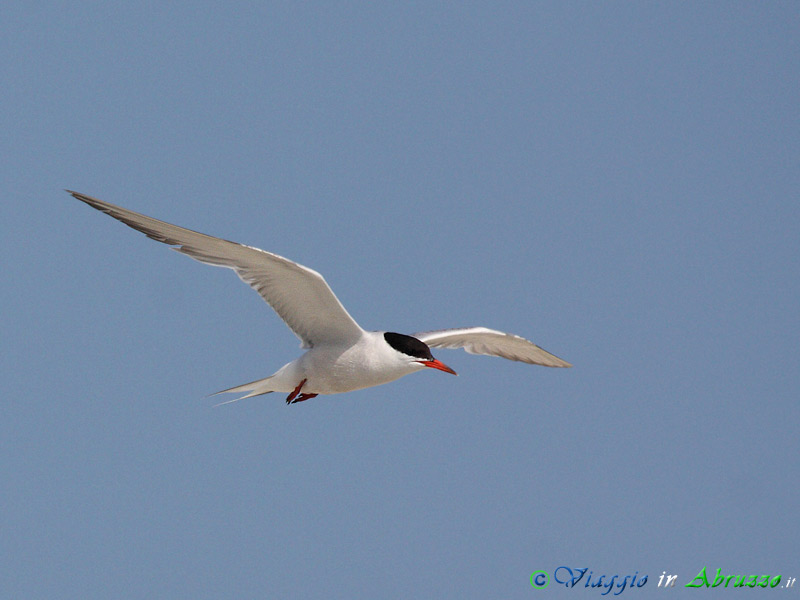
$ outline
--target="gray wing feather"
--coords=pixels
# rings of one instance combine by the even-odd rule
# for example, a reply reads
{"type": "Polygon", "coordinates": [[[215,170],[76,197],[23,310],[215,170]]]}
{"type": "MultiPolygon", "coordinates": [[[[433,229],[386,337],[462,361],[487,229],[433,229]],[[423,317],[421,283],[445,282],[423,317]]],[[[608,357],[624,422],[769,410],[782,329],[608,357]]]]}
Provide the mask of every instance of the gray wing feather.
{"type": "Polygon", "coordinates": [[[516,335],[481,327],[451,329],[423,332],[414,334],[415,337],[426,343],[429,347],[442,348],[463,348],[469,353],[496,356],[516,361],[551,367],[571,367],[571,364],[559,358],[526,339],[516,335]]]}
{"type": "Polygon", "coordinates": [[[301,340],[303,347],[309,348],[321,343],[339,344],[357,340],[363,331],[338,300],[322,276],[316,271],[270,252],[179,227],[85,195],[67,190],[75,198],[160,242],[173,246],[175,250],[204,263],[233,269],[241,279],[258,292],[301,340]]]}

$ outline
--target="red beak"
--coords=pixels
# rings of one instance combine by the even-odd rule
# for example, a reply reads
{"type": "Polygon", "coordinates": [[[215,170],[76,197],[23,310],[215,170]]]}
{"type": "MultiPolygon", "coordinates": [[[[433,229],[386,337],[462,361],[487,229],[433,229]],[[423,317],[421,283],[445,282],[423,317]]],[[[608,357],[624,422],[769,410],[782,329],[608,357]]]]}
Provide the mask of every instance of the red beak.
{"type": "Polygon", "coordinates": [[[432,359],[434,360],[419,361],[418,362],[426,367],[431,367],[454,375],[458,374],[452,369],[437,359],[432,359]]]}

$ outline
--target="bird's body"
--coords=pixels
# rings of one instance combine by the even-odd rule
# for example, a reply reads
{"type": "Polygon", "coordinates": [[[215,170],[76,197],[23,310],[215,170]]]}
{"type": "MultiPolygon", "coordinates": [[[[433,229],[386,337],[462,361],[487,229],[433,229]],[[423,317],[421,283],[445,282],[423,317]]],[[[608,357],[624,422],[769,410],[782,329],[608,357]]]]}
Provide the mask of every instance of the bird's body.
{"type": "Polygon", "coordinates": [[[384,341],[385,332],[364,331],[361,338],[353,345],[324,345],[311,348],[295,360],[285,365],[270,377],[225,391],[248,392],[257,396],[260,390],[290,393],[294,391],[300,381],[306,380],[301,391],[307,394],[332,394],[348,392],[387,383],[424,368],[423,364],[407,360],[384,341]]]}
{"type": "Polygon", "coordinates": [[[222,392],[247,392],[245,398],[272,392],[288,393],[287,403],[299,402],[323,394],[336,394],[384,384],[428,367],[455,374],[453,370],[432,356],[429,347],[464,348],[471,353],[492,355],[529,363],[555,367],[572,366],[521,337],[481,327],[432,331],[409,336],[391,332],[364,331],[349,315],[319,273],[280,256],[259,249],[181,228],[76,192],[69,192],[76,198],[156,240],[174,247],[178,251],[204,263],[231,268],[263,297],[300,339],[307,351],[269,377],[228,389],[222,392]]]}

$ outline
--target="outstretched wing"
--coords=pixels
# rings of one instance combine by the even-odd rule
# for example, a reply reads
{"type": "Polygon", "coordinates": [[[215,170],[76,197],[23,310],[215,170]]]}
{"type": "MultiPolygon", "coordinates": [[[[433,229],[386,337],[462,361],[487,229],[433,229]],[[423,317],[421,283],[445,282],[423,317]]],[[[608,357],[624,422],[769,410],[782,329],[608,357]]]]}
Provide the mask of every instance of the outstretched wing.
{"type": "Polygon", "coordinates": [[[516,361],[551,367],[571,367],[571,364],[557,357],[522,337],[482,327],[472,327],[431,331],[412,334],[432,348],[463,348],[469,353],[496,356],[516,361]]]}
{"type": "Polygon", "coordinates": [[[255,289],[300,339],[305,349],[318,344],[335,344],[352,343],[362,335],[363,331],[338,300],[324,279],[318,272],[270,252],[185,229],[85,195],[67,190],[75,198],[158,241],[174,247],[173,249],[204,263],[233,269],[241,279],[255,289]]]}

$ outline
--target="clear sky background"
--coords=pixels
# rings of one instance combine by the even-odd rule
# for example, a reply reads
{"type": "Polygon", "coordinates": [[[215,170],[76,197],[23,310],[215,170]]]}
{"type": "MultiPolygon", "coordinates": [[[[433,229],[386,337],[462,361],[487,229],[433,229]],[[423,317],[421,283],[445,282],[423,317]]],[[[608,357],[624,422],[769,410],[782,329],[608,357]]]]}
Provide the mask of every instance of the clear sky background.
{"type": "Polygon", "coordinates": [[[800,576],[798,529],[800,351],[800,9],[796,2],[738,3],[335,3],[207,2],[186,3],[15,2],[0,10],[0,160],[3,275],[0,446],[0,593],[6,598],[529,598],[562,590],[533,591],[529,574],[563,565],[591,568],[596,575],[649,575],[647,586],[625,596],[651,597],[664,570],[684,585],[705,566],[711,572],[800,576]],[[61,190],[74,189],[167,221],[276,252],[322,272],[349,312],[366,328],[411,331],[480,324],[525,336],[576,365],[570,370],[549,369],[443,349],[435,353],[461,376],[426,371],[382,387],[286,406],[278,393],[213,409],[212,392],[268,375],[300,353],[297,340],[270,309],[229,271],[200,265],[75,201],[61,190]]]}

